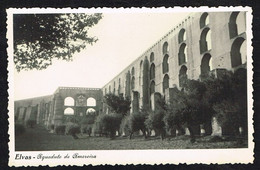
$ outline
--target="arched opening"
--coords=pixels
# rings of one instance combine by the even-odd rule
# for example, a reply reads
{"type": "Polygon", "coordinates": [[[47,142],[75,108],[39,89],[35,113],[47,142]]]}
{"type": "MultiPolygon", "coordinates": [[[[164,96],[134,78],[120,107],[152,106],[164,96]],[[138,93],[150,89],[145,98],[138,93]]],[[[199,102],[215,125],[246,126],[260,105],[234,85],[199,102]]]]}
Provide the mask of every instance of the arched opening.
{"type": "Polygon", "coordinates": [[[233,38],[238,35],[246,31],[246,25],[244,12],[232,12],[230,16],[229,23],[229,30],[230,38],[233,38]]]}
{"type": "Polygon", "coordinates": [[[246,61],[246,46],[242,44],[245,43],[245,39],[241,37],[238,37],[233,43],[231,47],[231,62],[232,68],[238,66],[242,64],[242,57],[245,63],[246,61]],[[241,48],[242,46],[243,48],[243,49],[241,48]],[[242,56],[243,55],[245,56],[242,56]]]}
{"type": "Polygon", "coordinates": [[[163,73],[165,73],[169,71],[169,66],[168,59],[169,57],[167,53],[164,57],[163,62],[163,73]]]}
{"type": "Polygon", "coordinates": [[[133,90],[135,87],[135,77],[133,75],[131,82],[131,89],[133,90]]]}
{"type": "Polygon", "coordinates": [[[119,83],[118,90],[118,94],[121,94],[121,85],[119,83]]]}
{"type": "Polygon", "coordinates": [[[180,70],[179,73],[179,86],[182,87],[184,87],[182,86],[186,83],[187,77],[187,67],[184,65],[183,65],[180,70]]]}
{"type": "Polygon", "coordinates": [[[169,50],[168,47],[168,43],[166,41],[163,45],[163,55],[167,54],[169,50]]]}
{"type": "Polygon", "coordinates": [[[141,59],[140,65],[139,78],[139,85],[142,85],[142,79],[143,65],[143,61],[141,59]]]}
{"type": "Polygon", "coordinates": [[[153,51],[150,55],[150,62],[153,62],[154,60],[154,55],[153,51]]]}
{"type": "Polygon", "coordinates": [[[206,29],[205,27],[201,33],[200,38],[200,52],[201,54],[211,49],[211,32],[209,28],[207,27],[206,29]]]}
{"type": "Polygon", "coordinates": [[[207,12],[206,12],[202,14],[200,20],[200,28],[202,28],[209,24],[209,17],[207,12]]]}
{"type": "Polygon", "coordinates": [[[168,74],[166,74],[163,79],[163,94],[165,91],[165,89],[169,88],[169,78],[168,74]]]}
{"type": "Polygon", "coordinates": [[[151,81],[150,86],[150,95],[152,95],[155,91],[155,82],[153,81],[151,81]]]}
{"type": "Polygon", "coordinates": [[[187,55],[187,48],[185,43],[184,43],[180,46],[178,56],[179,61],[179,65],[181,65],[187,62],[187,57],[186,59],[187,55]]]}
{"type": "Polygon", "coordinates": [[[64,115],[74,115],[74,110],[71,108],[66,108],[64,111],[64,115]]]}
{"type": "Polygon", "coordinates": [[[107,93],[107,89],[105,87],[105,96],[107,93]]]}
{"type": "Polygon", "coordinates": [[[86,110],[86,115],[88,115],[95,114],[96,110],[92,108],[90,108],[86,110]]]}
{"type": "Polygon", "coordinates": [[[185,29],[181,29],[179,32],[178,36],[178,40],[179,44],[186,40],[186,33],[185,29]]]}
{"type": "Polygon", "coordinates": [[[111,93],[111,86],[109,84],[109,93],[111,93]]]}
{"type": "Polygon", "coordinates": [[[135,72],[135,70],[133,66],[131,70],[131,75],[134,76],[135,72]]]}
{"type": "Polygon", "coordinates": [[[150,80],[155,79],[155,66],[153,62],[150,67],[150,80]]]}
{"type": "Polygon", "coordinates": [[[74,99],[71,97],[66,97],[64,101],[64,106],[74,106],[75,104],[74,99]]]}
{"type": "Polygon", "coordinates": [[[96,106],[96,100],[93,98],[91,97],[87,99],[87,106],[96,106]]]}
{"type": "Polygon", "coordinates": [[[207,54],[204,55],[201,62],[201,76],[205,77],[205,76],[207,77],[212,68],[211,63],[211,55],[207,53],[207,54]]]}

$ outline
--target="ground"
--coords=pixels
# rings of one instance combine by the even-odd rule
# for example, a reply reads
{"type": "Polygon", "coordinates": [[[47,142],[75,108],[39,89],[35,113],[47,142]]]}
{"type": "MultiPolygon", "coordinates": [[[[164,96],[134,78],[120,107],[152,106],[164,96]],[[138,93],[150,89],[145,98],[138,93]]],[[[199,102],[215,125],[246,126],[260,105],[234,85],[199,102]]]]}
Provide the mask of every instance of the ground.
{"type": "Polygon", "coordinates": [[[181,136],[168,138],[163,141],[158,137],[149,137],[147,140],[140,136],[135,136],[131,141],[126,137],[118,137],[114,140],[104,137],[89,137],[86,135],[79,135],[79,139],[73,139],[72,136],[61,135],[57,135],[49,132],[42,127],[36,127],[31,129],[27,128],[25,133],[15,137],[15,151],[37,151],[60,150],[112,150],[145,149],[196,149],[219,148],[235,148],[248,147],[245,140],[240,141],[236,140],[230,140],[215,142],[209,142],[209,139],[213,139],[210,136],[197,138],[197,140],[195,143],[191,143],[188,136],[181,136]]]}

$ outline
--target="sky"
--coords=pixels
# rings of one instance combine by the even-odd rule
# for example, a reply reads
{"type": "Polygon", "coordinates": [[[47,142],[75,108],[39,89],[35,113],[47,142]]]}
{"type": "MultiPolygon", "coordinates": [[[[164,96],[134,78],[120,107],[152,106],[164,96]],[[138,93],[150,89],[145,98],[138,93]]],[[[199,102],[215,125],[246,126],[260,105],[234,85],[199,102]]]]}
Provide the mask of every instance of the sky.
{"type": "Polygon", "coordinates": [[[99,22],[99,23],[89,30],[90,35],[98,37],[98,41],[92,45],[87,46],[85,49],[73,56],[73,61],[68,62],[60,60],[54,60],[51,66],[44,70],[35,70],[16,72],[14,74],[14,99],[17,100],[48,95],[52,95],[59,86],[76,87],[86,87],[101,88],[112,79],[150,47],[184,18],[190,13],[175,13],[171,12],[163,13],[109,13],[103,13],[103,17],[99,22]]]}

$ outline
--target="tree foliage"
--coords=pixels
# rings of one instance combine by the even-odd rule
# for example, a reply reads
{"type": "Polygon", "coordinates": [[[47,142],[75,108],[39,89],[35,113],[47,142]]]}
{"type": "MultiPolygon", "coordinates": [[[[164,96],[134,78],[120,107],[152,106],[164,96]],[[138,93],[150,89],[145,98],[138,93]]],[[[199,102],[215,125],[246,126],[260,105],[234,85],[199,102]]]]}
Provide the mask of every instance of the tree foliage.
{"type": "Polygon", "coordinates": [[[44,69],[51,65],[53,58],[61,59],[68,61],[72,60],[72,56],[75,52],[79,52],[86,47],[87,44],[92,44],[97,41],[97,37],[92,37],[88,35],[88,30],[92,27],[97,24],[102,17],[102,14],[98,13],[94,14],[74,13],[68,14],[14,14],[13,17],[14,39],[14,61],[17,71],[25,70],[38,69],[44,69]]]}
{"type": "Polygon", "coordinates": [[[112,94],[108,94],[104,96],[104,103],[106,103],[109,107],[111,111],[117,113],[117,114],[126,115],[128,111],[129,111],[131,107],[130,106],[131,102],[127,97],[125,100],[123,96],[119,96],[112,94]]]}

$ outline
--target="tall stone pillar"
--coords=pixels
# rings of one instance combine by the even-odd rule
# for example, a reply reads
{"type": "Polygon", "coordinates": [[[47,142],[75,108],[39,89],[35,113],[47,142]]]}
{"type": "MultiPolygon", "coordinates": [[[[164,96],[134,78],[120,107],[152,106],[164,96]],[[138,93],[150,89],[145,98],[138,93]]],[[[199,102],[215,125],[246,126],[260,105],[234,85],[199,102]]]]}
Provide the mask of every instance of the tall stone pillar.
{"type": "Polygon", "coordinates": [[[54,116],[53,118],[55,127],[56,126],[61,125],[63,122],[63,102],[62,98],[58,93],[55,97],[55,101],[54,112],[54,116]]]}
{"type": "Polygon", "coordinates": [[[152,94],[151,97],[151,107],[153,111],[157,111],[155,110],[159,109],[160,106],[159,106],[157,101],[159,101],[161,97],[161,94],[157,92],[156,92],[152,94]]]}
{"type": "Polygon", "coordinates": [[[146,56],[145,59],[143,63],[143,84],[142,88],[143,94],[143,108],[145,109],[149,109],[149,62],[146,56]]]}
{"type": "Polygon", "coordinates": [[[133,91],[132,93],[133,97],[133,99],[131,103],[132,103],[132,108],[131,106],[132,110],[132,113],[135,113],[139,111],[139,93],[137,91],[133,91]]]}
{"type": "Polygon", "coordinates": [[[127,74],[126,73],[126,78],[125,93],[125,97],[130,99],[131,97],[131,87],[130,86],[131,82],[131,78],[129,70],[127,74]]]}

